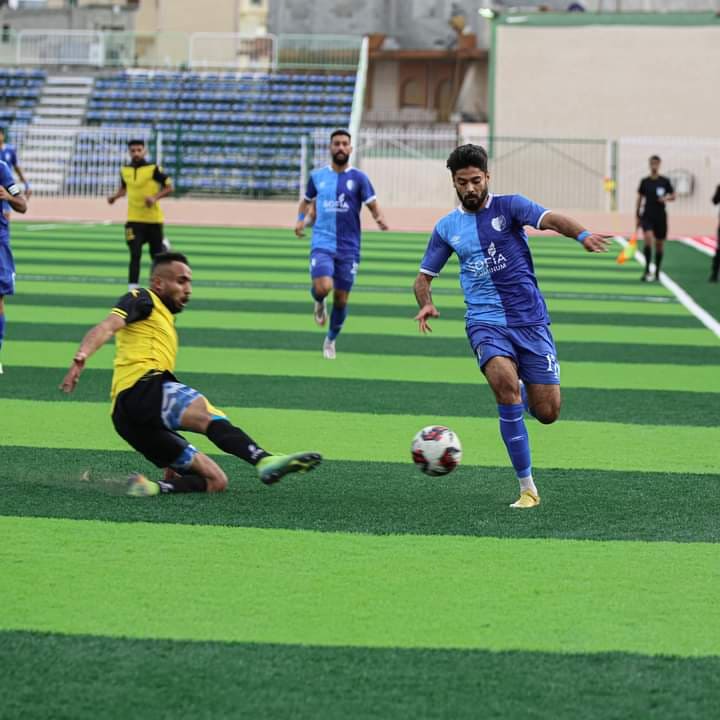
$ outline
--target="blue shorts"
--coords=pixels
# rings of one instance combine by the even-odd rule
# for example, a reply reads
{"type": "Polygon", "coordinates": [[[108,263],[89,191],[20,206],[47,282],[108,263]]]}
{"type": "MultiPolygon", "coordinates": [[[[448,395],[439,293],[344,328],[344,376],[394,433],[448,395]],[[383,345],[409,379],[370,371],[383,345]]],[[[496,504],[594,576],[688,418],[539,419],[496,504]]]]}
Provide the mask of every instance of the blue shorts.
{"type": "Polygon", "coordinates": [[[6,241],[0,240],[0,296],[13,295],[15,291],[15,267],[13,255],[9,245],[6,241]]]}
{"type": "Polygon", "coordinates": [[[320,277],[333,277],[333,288],[349,292],[353,286],[356,276],[359,263],[358,259],[353,256],[347,257],[337,256],[321,250],[312,250],[310,257],[310,272],[313,279],[320,277]]]}
{"type": "Polygon", "coordinates": [[[481,370],[494,356],[510,357],[517,364],[519,377],[527,384],[539,384],[556,385],[560,384],[560,368],[557,359],[557,353],[552,335],[548,325],[537,325],[522,327],[508,327],[475,323],[466,327],[467,335],[481,370]]]}

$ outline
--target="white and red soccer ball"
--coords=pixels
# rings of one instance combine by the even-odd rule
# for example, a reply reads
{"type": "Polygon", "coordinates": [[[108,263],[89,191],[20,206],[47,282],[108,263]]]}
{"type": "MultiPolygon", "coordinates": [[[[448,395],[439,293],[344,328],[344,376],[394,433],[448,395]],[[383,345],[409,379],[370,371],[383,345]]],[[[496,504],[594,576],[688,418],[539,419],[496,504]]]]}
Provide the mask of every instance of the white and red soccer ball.
{"type": "Polygon", "coordinates": [[[430,476],[441,476],[450,473],[460,464],[462,457],[462,448],[458,436],[451,430],[444,426],[437,425],[425,427],[416,434],[412,442],[411,449],[413,461],[422,472],[430,476]]]}

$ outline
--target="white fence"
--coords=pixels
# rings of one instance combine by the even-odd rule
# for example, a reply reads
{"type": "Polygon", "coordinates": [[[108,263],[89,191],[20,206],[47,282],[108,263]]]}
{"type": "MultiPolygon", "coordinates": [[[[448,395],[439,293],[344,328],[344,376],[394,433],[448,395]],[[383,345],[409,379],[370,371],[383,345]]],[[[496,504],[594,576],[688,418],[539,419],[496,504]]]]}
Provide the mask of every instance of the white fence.
{"type": "MultiPolygon", "coordinates": [[[[383,205],[401,207],[442,207],[451,205],[456,199],[446,164],[447,156],[458,145],[470,142],[484,146],[490,154],[489,166],[493,191],[499,193],[522,193],[550,207],[558,207],[609,210],[612,199],[605,189],[604,179],[611,174],[611,144],[607,141],[512,138],[492,138],[464,135],[448,130],[365,129],[355,141],[355,163],[369,174],[383,205]]],[[[315,150],[313,160],[316,165],[327,163],[327,137],[313,137],[315,150]]]]}
{"type": "Polygon", "coordinates": [[[355,70],[360,60],[363,39],[359,36],[283,34],[277,35],[247,35],[238,33],[176,32],[145,33],[89,30],[21,30],[16,33],[10,31],[2,44],[0,62],[22,65],[114,67],[178,68],[230,70],[282,69],[355,70]]]}
{"type": "Polygon", "coordinates": [[[12,126],[9,131],[9,139],[17,150],[19,163],[35,194],[41,196],[81,196],[102,197],[117,189],[119,181],[119,168],[128,158],[127,140],[140,138],[146,142],[152,157],[160,158],[162,153],[160,133],[156,136],[149,130],[114,128],[80,127],[66,128],[31,126],[12,126]]]}

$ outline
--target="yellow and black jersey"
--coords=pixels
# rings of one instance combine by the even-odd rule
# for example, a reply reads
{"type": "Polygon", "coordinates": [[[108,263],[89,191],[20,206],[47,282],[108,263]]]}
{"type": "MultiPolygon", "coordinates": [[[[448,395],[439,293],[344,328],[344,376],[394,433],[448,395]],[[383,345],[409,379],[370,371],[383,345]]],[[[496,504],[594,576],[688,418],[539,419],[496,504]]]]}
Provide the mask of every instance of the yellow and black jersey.
{"type": "Polygon", "coordinates": [[[165,174],[160,166],[154,163],[144,163],[137,165],[128,164],[121,167],[121,184],[127,190],[128,206],[127,222],[163,223],[164,219],[159,203],[154,203],[151,207],[147,207],[145,203],[146,198],[155,194],[162,188],[170,183],[170,178],[165,174]]]}
{"type": "Polygon", "coordinates": [[[110,312],[122,318],[127,324],[116,333],[116,351],[111,391],[113,402],[119,393],[131,387],[142,377],[148,373],[157,372],[174,372],[178,347],[178,339],[175,327],[175,317],[154,292],[146,289],[135,289],[123,296],[110,312]]]}

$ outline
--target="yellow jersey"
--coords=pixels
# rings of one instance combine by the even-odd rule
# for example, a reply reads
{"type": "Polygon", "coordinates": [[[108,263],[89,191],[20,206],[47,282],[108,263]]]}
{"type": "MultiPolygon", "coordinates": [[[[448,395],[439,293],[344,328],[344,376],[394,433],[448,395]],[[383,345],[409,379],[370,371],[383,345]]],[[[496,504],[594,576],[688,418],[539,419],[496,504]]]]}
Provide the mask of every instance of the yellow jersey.
{"type": "Polygon", "coordinates": [[[148,208],[145,204],[145,198],[156,194],[159,190],[170,182],[169,178],[157,164],[144,162],[139,165],[124,165],[121,169],[121,184],[126,189],[128,202],[128,213],[127,218],[128,222],[157,223],[164,223],[164,217],[158,201],[148,208]]]}
{"type": "Polygon", "coordinates": [[[111,312],[125,320],[126,325],[116,333],[116,351],[111,389],[111,397],[114,402],[119,393],[133,386],[141,377],[150,372],[174,371],[178,349],[178,338],[175,326],[175,317],[158,296],[151,289],[134,289],[121,298],[111,312]]]}

